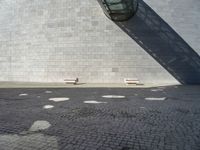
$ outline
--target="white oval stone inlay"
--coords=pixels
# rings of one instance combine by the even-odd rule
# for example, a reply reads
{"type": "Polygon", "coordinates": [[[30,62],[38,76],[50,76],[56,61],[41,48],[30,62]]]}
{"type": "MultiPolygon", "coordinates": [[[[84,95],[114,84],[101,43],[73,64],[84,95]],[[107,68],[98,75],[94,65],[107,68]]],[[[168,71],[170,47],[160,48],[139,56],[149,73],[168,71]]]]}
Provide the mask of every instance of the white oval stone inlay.
{"type": "Polygon", "coordinates": [[[95,101],[84,101],[84,103],[93,104],[97,104],[106,103],[108,102],[95,101]]]}
{"type": "Polygon", "coordinates": [[[145,109],[145,107],[140,107],[140,109],[145,109]]]}
{"type": "Polygon", "coordinates": [[[106,98],[114,98],[118,99],[125,98],[125,96],[117,95],[105,95],[101,97],[106,98]]]}
{"type": "Polygon", "coordinates": [[[52,91],[45,91],[45,93],[50,94],[48,93],[52,93],[52,91]]]}
{"type": "Polygon", "coordinates": [[[55,107],[52,105],[46,105],[42,107],[45,109],[50,109],[55,107]]]}
{"type": "Polygon", "coordinates": [[[67,101],[70,99],[66,97],[59,97],[57,98],[49,98],[50,101],[58,102],[67,101]]]}
{"type": "Polygon", "coordinates": [[[163,91],[163,89],[151,89],[152,92],[156,92],[163,91]]]}
{"type": "Polygon", "coordinates": [[[40,120],[36,121],[35,121],[29,130],[30,131],[36,131],[48,129],[51,125],[48,121],[40,120]]]}
{"type": "Polygon", "coordinates": [[[28,94],[26,93],[21,93],[23,94],[19,94],[19,96],[28,96],[28,94]]]}
{"type": "Polygon", "coordinates": [[[162,101],[166,100],[166,97],[159,97],[161,98],[155,97],[147,97],[149,98],[145,98],[145,100],[154,101],[162,101]]]}

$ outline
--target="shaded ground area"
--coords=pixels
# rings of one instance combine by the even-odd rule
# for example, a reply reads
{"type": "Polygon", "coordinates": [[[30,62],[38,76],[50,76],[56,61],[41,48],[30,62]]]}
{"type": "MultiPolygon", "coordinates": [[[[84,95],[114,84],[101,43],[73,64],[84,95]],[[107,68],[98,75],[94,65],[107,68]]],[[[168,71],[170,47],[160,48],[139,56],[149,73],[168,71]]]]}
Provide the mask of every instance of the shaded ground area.
{"type": "Polygon", "coordinates": [[[0,89],[0,150],[47,150],[137,150],[200,150],[200,87],[196,86],[172,86],[170,87],[144,88],[145,89],[129,88],[87,88],[45,89],[0,89]]]}

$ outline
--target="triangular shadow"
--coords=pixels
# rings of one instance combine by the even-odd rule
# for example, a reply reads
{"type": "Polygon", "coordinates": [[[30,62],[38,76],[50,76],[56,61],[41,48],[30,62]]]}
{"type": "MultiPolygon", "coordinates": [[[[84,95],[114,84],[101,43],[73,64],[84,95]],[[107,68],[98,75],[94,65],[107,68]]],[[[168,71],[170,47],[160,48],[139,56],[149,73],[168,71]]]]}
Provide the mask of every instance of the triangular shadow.
{"type": "Polygon", "coordinates": [[[158,62],[172,75],[182,84],[200,84],[200,58],[198,54],[175,32],[160,16],[147,5],[144,1],[140,0],[138,6],[138,10],[134,17],[127,21],[123,22],[114,22],[125,32],[134,40],[149,54],[158,62]]]}

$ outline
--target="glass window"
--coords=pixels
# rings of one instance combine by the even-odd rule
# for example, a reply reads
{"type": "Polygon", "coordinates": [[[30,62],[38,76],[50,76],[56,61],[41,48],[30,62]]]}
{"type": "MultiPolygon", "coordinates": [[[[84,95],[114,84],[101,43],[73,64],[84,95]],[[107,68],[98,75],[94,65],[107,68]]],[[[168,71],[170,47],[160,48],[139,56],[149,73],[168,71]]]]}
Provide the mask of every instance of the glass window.
{"type": "Polygon", "coordinates": [[[108,4],[109,3],[119,3],[123,0],[106,0],[108,4]]]}
{"type": "Polygon", "coordinates": [[[136,10],[137,6],[137,0],[98,0],[104,11],[107,16],[111,19],[117,21],[126,20],[132,16],[136,10]]]}
{"type": "Polygon", "coordinates": [[[108,6],[111,10],[121,10],[126,8],[126,7],[122,1],[120,0],[106,0],[106,2],[108,6]]]}

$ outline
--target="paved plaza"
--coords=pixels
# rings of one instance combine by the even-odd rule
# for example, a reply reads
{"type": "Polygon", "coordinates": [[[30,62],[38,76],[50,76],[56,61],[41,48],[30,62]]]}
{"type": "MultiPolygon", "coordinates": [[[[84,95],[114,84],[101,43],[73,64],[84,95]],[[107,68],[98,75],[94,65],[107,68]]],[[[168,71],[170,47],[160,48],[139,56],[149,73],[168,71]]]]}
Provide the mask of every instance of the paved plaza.
{"type": "Polygon", "coordinates": [[[0,89],[0,150],[200,150],[200,86],[166,86],[166,87],[144,88],[20,88],[0,89]]]}

